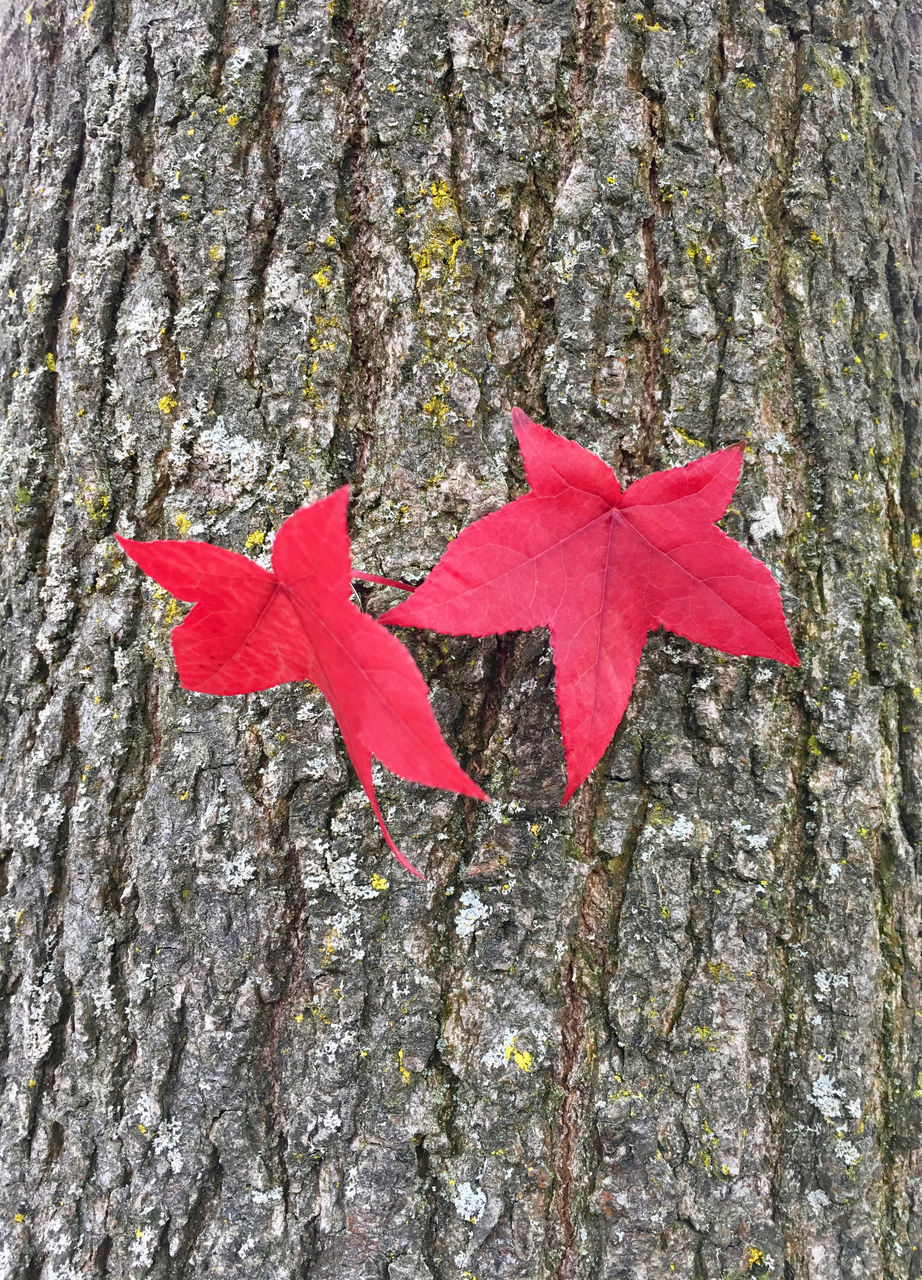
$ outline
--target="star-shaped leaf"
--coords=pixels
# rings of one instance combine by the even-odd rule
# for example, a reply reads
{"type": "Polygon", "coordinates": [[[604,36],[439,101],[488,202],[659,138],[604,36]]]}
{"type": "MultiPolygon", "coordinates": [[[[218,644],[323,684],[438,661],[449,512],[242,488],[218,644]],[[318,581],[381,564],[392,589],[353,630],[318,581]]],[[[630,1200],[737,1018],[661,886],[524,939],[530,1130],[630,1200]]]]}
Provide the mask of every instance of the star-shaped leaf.
{"type": "Polygon", "coordinates": [[[440,561],[412,596],[382,616],[388,623],[475,636],[547,626],[550,632],[556,670],[556,688],[567,767],[565,803],[593,769],[612,738],[627,705],[646,636],[660,626],[695,641],[733,654],[767,657],[795,666],[800,664],[786,626],[778,587],[767,568],[715,526],[726,510],[737,483],[743,459],[741,448],[723,449],[683,467],[647,475],[623,492],[612,469],[594,453],[534,423],[518,408],[512,416],[531,491],[471,525],[451,543],[440,561]]]}

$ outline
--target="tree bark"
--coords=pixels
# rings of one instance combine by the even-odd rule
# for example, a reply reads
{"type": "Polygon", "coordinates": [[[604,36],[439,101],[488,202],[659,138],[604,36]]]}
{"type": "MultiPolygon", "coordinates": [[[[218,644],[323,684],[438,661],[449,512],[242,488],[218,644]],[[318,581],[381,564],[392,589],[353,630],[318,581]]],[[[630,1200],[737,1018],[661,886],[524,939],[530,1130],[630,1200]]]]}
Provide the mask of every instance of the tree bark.
{"type": "MultiPolygon", "coordinates": [[[[920,972],[922,437],[919,418],[919,9],[907,0],[767,0],[762,4],[578,0],[7,0],[0,22],[0,208],[3,584],[2,1050],[0,1276],[35,1279],[209,1276],[326,1280],[698,1280],[771,1275],[794,1280],[922,1277],[922,994],[920,972]],[[778,576],[803,669],[722,655],[660,632],[649,640],[629,710],[602,764],[566,809],[550,650],[543,631],[476,641],[405,632],[449,741],[495,800],[486,806],[381,775],[380,794],[395,836],[427,876],[419,885],[389,858],[321,694],[296,685],[237,699],[186,694],[178,685],[168,639],[181,610],[126,562],[111,536],[198,537],[266,558],[273,530],[299,505],[350,483],[356,567],[419,581],[459,529],[524,489],[509,422],[510,405],[604,455],[624,481],[744,439],[748,464],[725,526],[778,576]]],[[[373,614],[397,598],[388,588],[359,588],[373,614]]]]}

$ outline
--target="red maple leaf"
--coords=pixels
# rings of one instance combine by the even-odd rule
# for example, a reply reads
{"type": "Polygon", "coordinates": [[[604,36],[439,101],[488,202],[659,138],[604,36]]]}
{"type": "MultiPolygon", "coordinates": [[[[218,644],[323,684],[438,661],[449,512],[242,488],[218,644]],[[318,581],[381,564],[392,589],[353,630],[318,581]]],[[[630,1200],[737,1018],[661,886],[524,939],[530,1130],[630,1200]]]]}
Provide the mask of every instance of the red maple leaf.
{"type": "Polygon", "coordinates": [[[243,694],[294,681],[311,681],[326,695],[342,733],[345,745],[386,841],[400,863],[416,875],[421,875],[398,849],[384,824],[372,782],[373,755],[390,770],[413,781],[484,799],[484,794],[459,766],[443,738],[429,705],[427,685],[408,651],[381,624],[359,610],[350,598],[352,577],[390,581],[352,571],[346,518],[349,490],[344,486],[328,497],[297,511],[280,526],[272,548],[272,573],[244,556],[200,541],[136,541],[119,537],[118,543],[142,570],[178,599],[197,603],[171,637],[180,682],[187,690],[215,694],[243,694]]]}
{"type": "Polygon", "coordinates": [[[714,525],[725,513],[739,477],[743,454],[738,446],[710,454],[686,466],[647,475],[623,492],[611,468],[595,454],[531,421],[520,409],[513,409],[513,421],[531,491],[463,530],[413,596],[381,616],[389,623],[475,636],[549,626],[556,671],[556,689],[567,767],[565,803],[593,769],[612,738],[627,705],[647,634],[659,627],[733,654],[767,657],[795,666],[800,665],[785,623],[779,590],[768,569],[714,525]]]}

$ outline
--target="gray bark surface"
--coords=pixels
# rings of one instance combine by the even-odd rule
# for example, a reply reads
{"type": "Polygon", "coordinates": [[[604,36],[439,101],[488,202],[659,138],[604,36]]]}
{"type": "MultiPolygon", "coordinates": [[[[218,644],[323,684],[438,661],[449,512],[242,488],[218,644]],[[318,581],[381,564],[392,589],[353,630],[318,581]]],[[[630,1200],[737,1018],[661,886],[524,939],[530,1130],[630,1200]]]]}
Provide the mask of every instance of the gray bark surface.
{"type": "MultiPolygon", "coordinates": [[[[830,1280],[922,1277],[922,995],[920,971],[922,439],[919,417],[919,11],[905,0],[622,3],[607,0],[6,0],[0,18],[0,397],[2,401],[2,860],[0,864],[0,1275],[28,1280],[208,1276],[327,1280],[830,1280]],[[524,490],[508,414],[512,403],[608,459],[625,481],[743,438],[748,462],[725,526],[779,578],[803,669],[719,654],[663,633],[650,637],[627,716],[600,767],[567,808],[547,634],[469,640],[406,632],[449,742],[495,800],[486,806],[380,775],[380,797],[397,840],[427,874],[416,883],[388,856],[321,694],[295,685],[236,699],[187,694],[177,685],[168,632],[182,611],[122,557],[111,535],[203,538],[266,559],[272,531],[302,503],[350,482],[356,567],[418,581],[461,527],[524,490]]],[[[389,589],[361,589],[373,614],[398,598],[389,589]]]]}

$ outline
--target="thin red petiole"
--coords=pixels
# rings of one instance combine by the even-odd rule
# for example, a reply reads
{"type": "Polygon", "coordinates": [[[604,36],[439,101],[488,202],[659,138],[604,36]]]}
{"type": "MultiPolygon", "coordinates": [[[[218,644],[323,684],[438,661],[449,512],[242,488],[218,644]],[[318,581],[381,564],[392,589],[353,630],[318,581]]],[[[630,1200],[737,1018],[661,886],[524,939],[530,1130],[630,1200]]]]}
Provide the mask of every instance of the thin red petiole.
{"type": "Polygon", "coordinates": [[[366,790],[376,819],[388,846],[394,854],[400,864],[410,871],[413,875],[422,880],[423,876],[418,870],[401,852],[393,840],[384,822],[373,787],[366,790]]]}
{"type": "Polygon", "coordinates": [[[392,587],[407,592],[412,592],[416,590],[416,587],[406,583],[380,576],[357,571],[352,571],[352,578],[364,580],[377,584],[392,587]]]}

